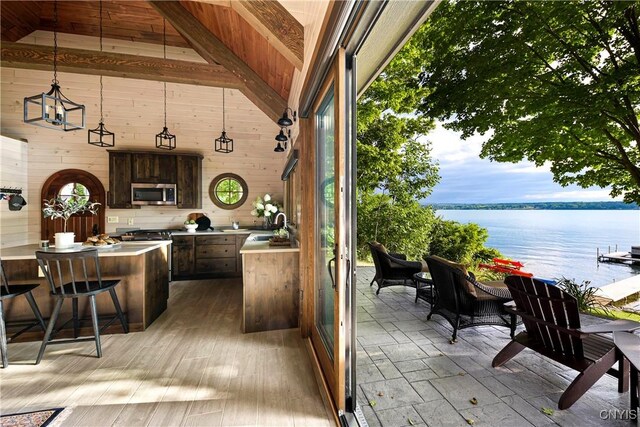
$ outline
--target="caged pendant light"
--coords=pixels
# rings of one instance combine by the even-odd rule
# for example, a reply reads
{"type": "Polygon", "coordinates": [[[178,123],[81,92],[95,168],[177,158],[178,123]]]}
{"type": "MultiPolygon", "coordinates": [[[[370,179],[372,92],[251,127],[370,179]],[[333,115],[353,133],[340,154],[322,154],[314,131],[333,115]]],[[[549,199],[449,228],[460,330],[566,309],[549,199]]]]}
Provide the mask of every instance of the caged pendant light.
{"type": "MultiPolygon", "coordinates": [[[[98,127],[88,131],[88,144],[100,147],[115,147],[115,133],[108,131],[104,125],[103,110],[103,77],[101,73],[100,78],[100,121],[98,127]]],[[[103,39],[102,0],[99,1],[99,13],[100,21],[99,25],[100,49],[101,53],[103,50],[103,39]]]]}
{"type": "MultiPolygon", "coordinates": [[[[164,126],[162,132],[156,135],[156,148],[161,149],[168,150],[172,150],[176,148],[176,136],[172,134],[168,131],[166,116],[167,118],[166,95],[166,82],[167,81],[163,82],[164,92],[164,126]]],[[[166,61],[166,19],[163,19],[163,48],[164,58],[166,61]]]]}
{"type": "Polygon", "coordinates": [[[221,136],[215,140],[215,144],[214,149],[216,152],[225,153],[229,153],[233,152],[234,147],[233,146],[233,139],[229,138],[226,133],[225,128],[225,91],[223,87],[222,91],[223,107],[223,124],[221,136]]]}
{"type": "Polygon", "coordinates": [[[52,129],[67,131],[73,131],[85,128],[85,106],[72,101],[62,93],[57,78],[57,31],[58,17],[57,0],[54,3],[54,46],[53,69],[53,78],[51,88],[48,92],[24,98],[23,119],[25,123],[52,129]]]}

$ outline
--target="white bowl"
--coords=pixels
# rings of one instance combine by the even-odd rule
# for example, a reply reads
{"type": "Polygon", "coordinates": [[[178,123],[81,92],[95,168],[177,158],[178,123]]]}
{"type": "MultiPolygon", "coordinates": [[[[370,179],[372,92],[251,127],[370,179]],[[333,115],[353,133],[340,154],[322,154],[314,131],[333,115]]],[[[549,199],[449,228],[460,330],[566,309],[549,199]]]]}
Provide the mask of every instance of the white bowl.
{"type": "Polygon", "coordinates": [[[198,226],[198,224],[184,224],[184,226],[187,230],[189,232],[195,232],[198,226]]]}

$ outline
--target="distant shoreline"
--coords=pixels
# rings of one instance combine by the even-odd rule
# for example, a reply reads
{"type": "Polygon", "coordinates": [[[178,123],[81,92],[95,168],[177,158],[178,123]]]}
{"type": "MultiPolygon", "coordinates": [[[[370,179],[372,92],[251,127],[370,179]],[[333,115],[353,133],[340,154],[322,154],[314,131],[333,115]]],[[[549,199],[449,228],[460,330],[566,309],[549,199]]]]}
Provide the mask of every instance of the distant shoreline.
{"type": "Polygon", "coordinates": [[[524,203],[486,203],[480,204],[476,203],[470,204],[439,203],[435,204],[425,204],[425,206],[430,206],[437,210],[640,210],[640,206],[633,204],[627,204],[623,202],[612,201],[610,202],[546,202],[524,203]]]}

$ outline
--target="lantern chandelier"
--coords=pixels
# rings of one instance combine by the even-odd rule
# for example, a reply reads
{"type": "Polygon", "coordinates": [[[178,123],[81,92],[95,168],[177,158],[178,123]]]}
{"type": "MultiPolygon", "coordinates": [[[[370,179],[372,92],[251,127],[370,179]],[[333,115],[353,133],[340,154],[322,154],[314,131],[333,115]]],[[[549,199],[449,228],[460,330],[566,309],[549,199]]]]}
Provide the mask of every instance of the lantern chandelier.
{"type": "Polygon", "coordinates": [[[30,124],[47,128],[65,131],[73,131],[85,128],[85,106],[72,101],[62,93],[57,78],[57,55],[58,51],[57,38],[58,10],[57,0],[54,3],[54,44],[53,67],[53,77],[51,88],[48,92],[24,98],[24,122],[30,124]]]}
{"type": "MultiPolygon", "coordinates": [[[[98,127],[88,130],[88,144],[100,147],[115,147],[115,134],[107,130],[104,124],[103,109],[103,77],[101,73],[100,78],[100,121],[98,127]]],[[[103,25],[102,14],[103,10],[102,5],[102,0],[99,1],[99,14],[100,20],[99,27],[100,49],[101,53],[103,50],[103,25]]]]}
{"type": "Polygon", "coordinates": [[[225,153],[229,153],[233,152],[233,139],[229,138],[226,133],[225,128],[225,91],[223,87],[222,92],[222,96],[223,104],[222,102],[223,110],[223,124],[221,136],[219,138],[215,139],[215,143],[214,148],[216,152],[225,153]]]}
{"type": "MultiPolygon", "coordinates": [[[[166,82],[167,81],[163,82],[164,94],[164,126],[162,132],[156,135],[156,148],[161,149],[168,150],[172,150],[176,148],[176,136],[170,133],[167,127],[167,114],[166,91],[166,82]]],[[[163,56],[166,61],[166,19],[163,18],[163,56]]]]}

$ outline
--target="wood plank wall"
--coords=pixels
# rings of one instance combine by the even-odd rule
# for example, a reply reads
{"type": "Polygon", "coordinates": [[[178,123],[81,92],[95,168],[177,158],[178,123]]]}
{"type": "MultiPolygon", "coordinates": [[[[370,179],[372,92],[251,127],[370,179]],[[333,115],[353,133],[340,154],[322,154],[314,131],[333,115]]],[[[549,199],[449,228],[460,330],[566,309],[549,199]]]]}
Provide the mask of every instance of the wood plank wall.
{"type": "MultiPolygon", "coordinates": [[[[0,187],[15,187],[22,188],[25,199],[29,201],[28,181],[27,142],[0,136],[0,187]]],[[[0,202],[0,250],[4,247],[9,247],[22,245],[28,243],[28,222],[29,212],[33,206],[29,203],[19,211],[10,211],[8,207],[8,201],[4,200],[0,202]]]]}
{"type": "MultiPolygon", "coordinates": [[[[273,153],[278,126],[236,90],[226,90],[226,128],[228,135],[234,139],[235,151],[230,154],[213,153],[213,140],[220,135],[222,124],[222,89],[169,83],[167,87],[167,123],[170,131],[176,134],[178,150],[202,153],[203,157],[203,210],[212,220],[213,225],[230,225],[231,221],[240,221],[241,225],[253,225],[255,218],[250,215],[252,199],[269,192],[279,201],[283,201],[283,185],[280,177],[287,153],[273,153]],[[215,207],[208,196],[209,184],[214,177],[223,172],[239,173],[249,185],[249,198],[243,207],[229,211],[215,207]]],[[[1,67],[1,134],[15,138],[24,138],[29,141],[27,160],[29,174],[27,200],[32,209],[21,211],[20,222],[27,222],[27,241],[36,242],[39,238],[41,216],[39,196],[43,182],[54,172],[69,168],[83,168],[96,175],[108,190],[108,156],[105,149],[87,145],[87,130],[66,133],[23,124],[23,98],[49,89],[52,76],[51,72],[14,69],[1,67]]],[[[155,134],[161,131],[163,124],[163,86],[160,82],[104,77],[104,117],[107,128],[116,133],[116,149],[155,149],[155,134]]],[[[165,207],[143,207],[130,210],[106,209],[107,216],[118,216],[120,222],[107,225],[107,232],[114,232],[116,227],[129,227],[128,219],[133,218],[133,227],[154,228],[179,227],[191,211],[165,207]]],[[[86,105],[88,128],[96,128],[99,118],[99,77],[59,73],[62,91],[68,98],[86,105]]],[[[162,46],[107,39],[104,44],[107,51],[162,57],[162,46]]],[[[89,49],[97,49],[96,40],[90,37],[59,34],[59,46],[89,49]]],[[[204,62],[191,49],[167,47],[167,58],[204,62]]],[[[52,33],[37,31],[20,42],[52,45],[52,33]]]]}

